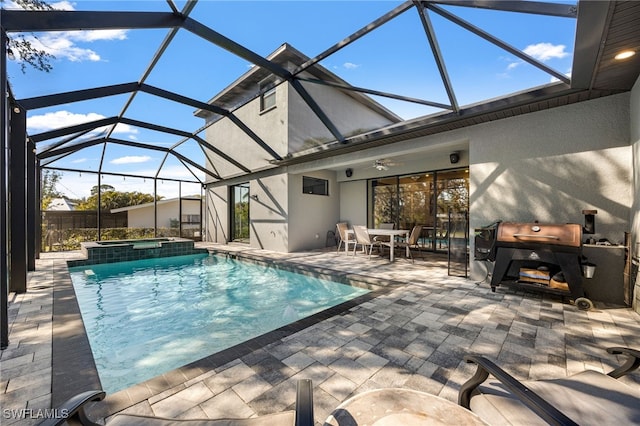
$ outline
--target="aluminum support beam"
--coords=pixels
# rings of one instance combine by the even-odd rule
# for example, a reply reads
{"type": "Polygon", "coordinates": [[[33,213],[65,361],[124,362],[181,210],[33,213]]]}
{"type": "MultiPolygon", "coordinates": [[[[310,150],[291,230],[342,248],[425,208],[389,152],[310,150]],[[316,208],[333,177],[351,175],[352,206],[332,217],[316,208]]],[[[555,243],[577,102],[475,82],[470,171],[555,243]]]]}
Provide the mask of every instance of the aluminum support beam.
{"type": "Polygon", "coordinates": [[[413,7],[413,3],[411,1],[407,1],[364,27],[360,29],[310,60],[301,65],[293,71],[293,75],[297,75],[319,62],[357,40],[403,13],[413,7]]]}
{"type": "Polygon", "coordinates": [[[453,111],[457,112],[459,111],[459,107],[451,81],[445,65],[444,59],[440,49],[434,29],[430,19],[424,8],[417,5],[418,13],[437,65],[438,69],[453,111]]]}
{"type": "Polygon", "coordinates": [[[76,151],[82,149],[101,144],[106,142],[106,138],[99,138],[85,141],[81,143],[76,144],[62,147],[52,150],[50,150],[37,154],[39,159],[41,160],[62,155],[71,153],[76,151]]]}
{"type": "Polygon", "coordinates": [[[181,27],[184,18],[171,12],[122,12],[100,11],[60,11],[56,10],[40,11],[10,10],[2,10],[2,25],[6,32],[26,32],[59,31],[119,29],[147,29],[181,27]]]}
{"type": "Polygon", "coordinates": [[[36,259],[40,259],[40,254],[42,251],[42,225],[41,202],[42,189],[41,184],[41,171],[42,169],[39,161],[36,156],[36,169],[35,173],[36,185],[36,190],[35,199],[37,204],[36,211],[37,216],[36,221],[36,242],[35,251],[36,259]]]}
{"type": "Polygon", "coordinates": [[[561,17],[576,17],[577,13],[577,4],[570,4],[550,3],[537,1],[507,0],[424,0],[422,4],[433,3],[466,7],[479,8],[524,13],[561,17]]]}
{"type": "Polygon", "coordinates": [[[427,8],[473,33],[516,56],[526,62],[555,77],[566,84],[570,84],[570,79],[565,75],[556,71],[531,57],[520,50],[497,38],[464,20],[439,7],[427,3],[427,8]]]}
{"type": "MultiPolygon", "coordinates": [[[[142,179],[154,179],[154,176],[131,174],[111,172],[101,172],[101,174],[109,176],[128,177],[142,179]]],[[[98,174],[97,171],[88,170],[84,169],[76,169],[56,167],[41,167],[51,170],[56,170],[66,172],[80,173],[93,174],[98,174]]],[[[175,182],[184,182],[198,184],[202,184],[202,181],[197,179],[192,181],[188,180],[172,178],[163,178],[162,180],[166,181],[175,182]]]]}
{"type": "Polygon", "coordinates": [[[325,126],[340,143],[345,143],[345,138],[333,123],[303,86],[301,82],[296,79],[290,81],[292,86],[307,104],[313,112],[320,120],[325,126]]]}
{"type": "Polygon", "coordinates": [[[8,166],[9,172],[9,221],[10,225],[9,238],[10,250],[9,255],[10,261],[9,290],[18,293],[26,293],[27,275],[27,247],[26,243],[27,229],[25,213],[27,207],[26,190],[26,111],[15,105],[10,105],[9,157],[8,166]]]}
{"type": "Polygon", "coordinates": [[[192,138],[198,142],[201,146],[206,148],[210,150],[214,153],[222,158],[245,172],[249,173],[252,171],[242,164],[238,162],[226,154],[215,147],[199,136],[194,134],[192,138]]]}
{"type": "Polygon", "coordinates": [[[27,139],[26,150],[26,226],[27,230],[26,234],[27,248],[27,271],[35,271],[36,247],[36,240],[38,236],[37,227],[40,209],[39,190],[39,176],[37,168],[37,159],[35,153],[35,143],[27,139]]]}
{"type": "Polygon", "coordinates": [[[306,78],[298,77],[298,80],[321,85],[338,88],[344,90],[363,93],[408,102],[414,103],[447,110],[452,110],[452,106],[416,98],[409,97],[360,87],[334,82],[310,78],[306,78]]]}
{"type": "Polygon", "coordinates": [[[111,117],[102,119],[77,125],[49,131],[30,136],[32,140],[37,143],[46,140],[64,136],[71,134],[83,132],[87,130],[91,130],[113,124],[118,121],[118,117],[111,117]]]}
{"type": "Polygon", "coordinates": [[[274,74],[284,79],[289,80],[292,76],[286,69],[275,63],[270,61],[232,40],[196,21],[188,17],[182,25],[184,29],[248,61],[260,67],[268,70],[274,74]]]}
{"type": "MultiPolygon", "coordinates": [[[[160,46],[138,82],[140,84],[144,83],[178,32],[179,28],[174,26],[168,33],[163,40],[160,46]]],[[[170,6],[176,15],[181,16],[183,21],[188,16],[195,6],[198,0],[188,0],[181,13],[177,13],[175,4],[169,0],[170,6]]],[[[137,92],[132,92],[118,116],[119,118],[124,117],[127,111],[137,94],[137,92]]],[[[106,136],[111,137],[116,128],[113,125],[106,136]]]]}
{"type": "MultiPolygon", "coordinates": [[[[4,28],[0,28],[0,200],[7,200],[7,162],[6,153],[9,122],[7,103],[8,97],[8,86],[6,64],[6,57],[7,39],[4,28]]],[[[9,344],[8,303],[9,288],[8,235],[7,219],[8,209],[8,203],[2,202],[0,205],[0,349],[5,350],[9,344]]]]}
{"type": "Polygon", "coordinates": [[[21,99],[16,102],[27,110],[31,110],[59,105],[116,95],[132,92],[139,89],[138,83],[125,83],[114,85],[94,88],[60,93],[30,98],[21,99]]]}

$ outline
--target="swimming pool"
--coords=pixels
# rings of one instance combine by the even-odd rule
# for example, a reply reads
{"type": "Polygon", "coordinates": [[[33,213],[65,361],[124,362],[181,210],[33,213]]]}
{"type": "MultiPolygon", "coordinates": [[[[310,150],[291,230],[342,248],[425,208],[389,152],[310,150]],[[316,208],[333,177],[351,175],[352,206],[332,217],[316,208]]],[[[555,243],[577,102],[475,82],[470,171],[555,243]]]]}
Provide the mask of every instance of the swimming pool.
{"type": "Polygon", "coordinates": [[[172,257],[74,267],[69,270],[103,389],[108,393],[112,393],[202,358],[369,292],[369,290],[269,267],[247,263],[225,257],[204,254],[172,257]]]}

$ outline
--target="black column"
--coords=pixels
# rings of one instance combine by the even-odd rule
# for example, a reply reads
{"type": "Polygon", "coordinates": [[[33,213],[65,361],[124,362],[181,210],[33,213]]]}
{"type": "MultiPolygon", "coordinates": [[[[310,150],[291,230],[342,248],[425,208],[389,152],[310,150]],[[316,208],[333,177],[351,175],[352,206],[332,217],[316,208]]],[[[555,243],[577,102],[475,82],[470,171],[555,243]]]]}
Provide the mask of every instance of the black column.
{"type": "Polygon", "coordinates": [[[35,144],[32,140],[27,140],[26,145],[26,220],[27,236],[26,240],[27,248],[27,271],[35,271],[36,247],[36,239],[37,235],[36,228],[36,220],[37,212],[39,212],[37,196],[36,165],[35,144]]]}
{"type": "Polygon", "coordinates": [[[25,212],[27,207],[26,198],[26,111],[13,103],[9,108],[10,117],[8,170],[9,180],[9,235],[9,256],[10,260],[9,289],[17,293],[26,292],[27,274],[27,230],[25,212]]]}
{"type": "Polygon", "coordinates": [[[5,31],[0,28],[0,201],[0,243],[0,349],[5,349],[9,344],[8,305],[9,266],[8,259],[7,210],[8,203],[4,202],[7,198],[7,183],[6,174],[7,170],[6,153],[8,129],[9,125],[7,110],[7,84],[6,61],[6,47],[7,39],[5,31]]]}

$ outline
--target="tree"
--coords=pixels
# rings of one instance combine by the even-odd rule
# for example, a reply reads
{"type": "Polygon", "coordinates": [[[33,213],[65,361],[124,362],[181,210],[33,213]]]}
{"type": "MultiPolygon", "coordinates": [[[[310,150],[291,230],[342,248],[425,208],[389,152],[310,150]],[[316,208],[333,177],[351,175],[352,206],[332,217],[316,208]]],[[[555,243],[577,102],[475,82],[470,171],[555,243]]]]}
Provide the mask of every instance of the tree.
{"type": "Polygon", "coordinates": [[[62,173],[57,171],[46,169],[42,169],[41,188],[41,206],[42,210],[47,210],[53,198],[61,198],[65,196],[57,190],[56,186],[62,176],[62,173]]]}
{"type": "MultiPolygon", "coordinates": [[[[133,192],[126,192],[116,191],[111,185],[101,185],[100,196],[100,204],[101,210],[110,210],[118,208],[142,204],[149,203],[154,201],[153,195],[135,191],[133,192]]],[[[92,195],[78,204],[77,210],[96,210],[98,203],[98,187],[94,186],[91,191],[92,195]]],[[[156,200],[163,199],[159,195],[156,200]]]]}
{"type": "MultiPolygon", "coordinates": [[[[52,70],[51,60],[55,59],[55,56],[43,50],[40,50],[33,46],[31,42],[26,38],[23,33],[14,37],[7,38],[7,54],[11,57],[16,57],[16,51],[20,62],[22,72],[26,73],[27,64],[40,71],[48,72],[52,70]]],[[[53,10],[53,7],[41,0],[16,0],[16,3],[26,10],[53,10]]],[[[35,35],[31,35],[37,39],[35,35]]]]}
{"type": "MultiPolygon", "coordinates": [[[[115,187],[112,186],[107,184],[103,184],[101,185],[100,185],[99,189],[102,193],[110,191],[115,191],[115,187]]],[[[98,186],[96,185],[91,188],[90,194],[92,195],[96,195],[98,192],[98,186]]]]}

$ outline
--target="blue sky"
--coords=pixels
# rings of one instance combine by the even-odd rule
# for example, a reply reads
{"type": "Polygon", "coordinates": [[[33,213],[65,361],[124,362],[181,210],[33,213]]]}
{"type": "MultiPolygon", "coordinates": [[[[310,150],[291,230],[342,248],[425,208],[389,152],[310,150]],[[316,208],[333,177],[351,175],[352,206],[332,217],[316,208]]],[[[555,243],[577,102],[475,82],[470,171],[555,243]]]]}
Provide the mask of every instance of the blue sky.
{"type": "MultiPolygon", "coordinates": [[[[286,42],[312,58],[403,2],[395,1],[224,1],[200,0],[189,16],[264,57],[286,42]]],[[[24,75],[15,61],[7,62],[10,81],[17,99],[68,91],[138,81],[169,30],[87,31],[37,34],[42,46],[56,56],[50,74],[28,69],[24,75]]],[[[448,100],[416,10],[412,9],[321,62],[323,66],[353,85],[446,104],[448,100]]],[[[550,76],[501,49],[434,14],[430,14],[459,105],[463,106],[552,82],[550,76]]],[[[181,29],[145,83],[206,102],[249,69],[251,64],[181,29]]],[[[576,23],[574,19],[548,17],[448,6],[442,7],[541,61],[558,72],[570,75],[576,23]]],[[[31,135],[58,127],[120,114],[129,94],[31,111],[28,117],[28,130],[31,135]]],[[[205,121],[193,116],[193,109],[150,95],[139,93],[124,116],[191,132],[201,127],[205,121]]],[[[109,144],[102,161],[104,171],[154,176],[164,158],[163,153],[121,147],[109,144]]],[[[165,0],[131,1],[80,1],[49,2],[58,9],[77,10],[170,11],[165,0]]],[[[171,147],[183,138],[120,124],[113,137],[171,147]]],[[[51,165],[65,168],[97,170],[102,154],[101,146],[80,151],[51,165]]],[[[65,172],[62,190],[72,197],[87,196],[96,175],[65,172]]],[[[439,111],[415,104],[374,97],[405,120],[439,111]]],[[[119,190],[139,190],[152,193],[151,180],[104,176],[119,190]]],[[[160,177],[194,179],[180,162],[169,157],[161,168],[160,177]]],[[[205,160],[192,140],[181,145],[178,151],[202,164],[205,160]]],[[[177,186],[167,181],[161,185],[167,196],[177,196],[177,186]]],[[[3,0],[3,8],[13,7],[12,1],[3,0]]],[[[197,184],[185,192],[190,194],[197,190],[197,184]]],[[[175,2],[180,10],[186,2],[175,2]]]]}

